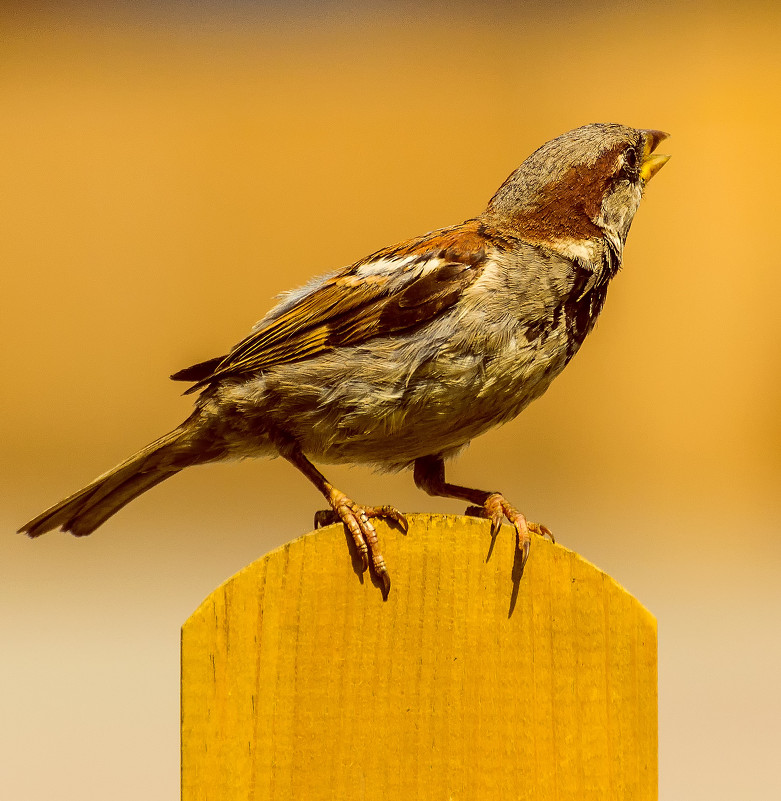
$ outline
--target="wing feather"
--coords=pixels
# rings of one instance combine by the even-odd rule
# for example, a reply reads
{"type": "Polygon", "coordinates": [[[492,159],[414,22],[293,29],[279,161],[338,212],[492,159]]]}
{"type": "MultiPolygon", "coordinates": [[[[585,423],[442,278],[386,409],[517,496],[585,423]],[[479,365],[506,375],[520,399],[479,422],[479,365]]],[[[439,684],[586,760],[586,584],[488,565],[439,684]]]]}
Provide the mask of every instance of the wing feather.
{"type": "Polygon", "coordinates": [[[266,325],[263,321],[223,359],[213,359],[178,372],[175,376],[184,380],[191,376],[197,380],[189,393],[227,377],[256,374],[274,365],[310,358],[336,347],[353,345],[429,322],[455,304],[465,290],[480,274],[487,259],[487,242],[489,235],[481,221],[470,220],[460,226],[444,229],[376,253],[327,278],[301,297],[281,314],[270,313],[266,325]]]}

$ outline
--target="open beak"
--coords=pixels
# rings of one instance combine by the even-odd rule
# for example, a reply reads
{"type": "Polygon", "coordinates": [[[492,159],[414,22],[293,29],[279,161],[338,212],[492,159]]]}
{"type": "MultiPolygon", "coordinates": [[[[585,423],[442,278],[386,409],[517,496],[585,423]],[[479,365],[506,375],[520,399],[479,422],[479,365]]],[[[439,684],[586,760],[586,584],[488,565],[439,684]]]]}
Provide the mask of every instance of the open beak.
{"type": "Polygon", "coordinates": [[[643,158],[640,170],[640,177],[646,183],[659,171],[670,158],[669,155],[654,154],[653,152],[660,143],[670,135],[665,132],[656,130],[643,130],[645,137],[645,143],[643,153],[643,158]]]}

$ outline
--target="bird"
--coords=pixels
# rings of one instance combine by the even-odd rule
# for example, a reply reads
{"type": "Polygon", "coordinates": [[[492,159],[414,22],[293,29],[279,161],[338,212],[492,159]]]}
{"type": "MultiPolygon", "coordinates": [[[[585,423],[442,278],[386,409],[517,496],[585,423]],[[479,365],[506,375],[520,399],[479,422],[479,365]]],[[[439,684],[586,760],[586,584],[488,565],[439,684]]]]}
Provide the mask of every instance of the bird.
{"type": "Polygon", "coordinates": [[[577,352],[603,308],[609,284],[620,269],[627,235],[648,182],[670,158],[654,151],[668,133],[611,123],[590,123],[560,135],[539,147],[502,183],[483,212],[470,219],[379,250],[346,267],[327,273],[288,293],[226,354],[174,372],[172,380],[192,383],[185,393],[198,393],[193,413],[177,427],[21,527],[30,538],[58,528],[77,536],[87,536],[136,497],[189,466],[232,459],[281,456],[295,466],[325,496],[329,509],[316,513],[315,525],[342,521],[353,543],[363,572],[369,569],[387,599],[391,581],[373,521],[382,518],[407,532],[406,517],[393,506],[362,506],[331,484],[313,462],[364,464],[383,472],[412,468],[415,485],[430,495],[459,499],[470,504],[467,513],[489,519],[493,537],[506,518],[513,526],[522,569],[530,553],[531,534],[553,537],[546,525],[532,523],[498,491],[477,490],[447,482],[444,463],[481,434],[516,417],[531,402],[540,397],[577,352]]]}

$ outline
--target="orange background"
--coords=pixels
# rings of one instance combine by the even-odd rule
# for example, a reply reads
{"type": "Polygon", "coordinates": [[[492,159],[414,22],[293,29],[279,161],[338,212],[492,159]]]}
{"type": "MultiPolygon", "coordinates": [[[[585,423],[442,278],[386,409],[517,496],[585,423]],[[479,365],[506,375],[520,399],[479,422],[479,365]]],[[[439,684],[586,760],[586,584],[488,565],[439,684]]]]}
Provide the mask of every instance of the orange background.
{"type": "MultiPolygon", "coordinates": [[[[588,121],[613,121],[671,131],[671,161],[653,181],[633,227],[623,265],[596,331],[551,390],[516,421],[479,439],[451,468],[453,480],[503,489],[530,517],[550,524],[561,541],[612,574],[658,616],[660,652],[660,798],[696,800],[781,797],[781,623],[781,503],[781,271],[778,253],[780,14],[777,4],[714,5],[652,2],[621,7],[553,3],[528,6],[373,4],[371,9],[302,1],[261,11],[251,5],[148,3],[127,7],[60,5],[57,12],[4,4],[0,24],[0,230],[2,370],[0,549],[0,793],[7,799],[171,799],[178,795],[179,625],[217,584],[267,550],[308,530],[322,498],[287,463],[268,461],[215,466],[186,472],[137,501],[85,541],[53,533],[35,543],[12,533],[20,524],[183,419],[191,405],[165,377],[180,367],[224,352],[268,309],[275,294],[386,245],[479,212],[506,175],[543,141],[588,121]]],[[[463,504],[428,498],[414,488],[410,474],[380,478],[363,469],[328,468],[328,477],[358,500],[420,511],[461,511],[463,504]]]]}

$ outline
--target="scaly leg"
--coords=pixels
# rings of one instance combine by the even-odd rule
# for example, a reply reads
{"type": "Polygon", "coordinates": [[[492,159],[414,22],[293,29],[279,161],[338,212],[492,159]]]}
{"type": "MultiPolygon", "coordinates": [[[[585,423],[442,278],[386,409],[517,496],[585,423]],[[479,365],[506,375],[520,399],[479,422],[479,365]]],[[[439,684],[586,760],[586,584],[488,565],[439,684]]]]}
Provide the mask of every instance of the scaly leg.
{"type": "MultiPolygon", "coordinates": [[[[391,584],[385,561],[380,551],[376,531],[371,522],[371,518],[384,517],[390,519],[400,526],[406,534],[408,527],[406,519],[398,510],[390,506],[365,507],[356,503],[332,485],[327,480],[307,458],[296,443],[278,434],[275,438],[275,443],[280,454],[303,473],[325,497],[332,509],[334,517],[345,525],[355,543],[364,571],[369,565],[369,559],[373,570],[382,587],[383,597],[387,598],[391,584]]],[[[333,521],[326,512],[315,515],[315,525],[333,521]]]]}
{"type": "Polygon", "coordinates": [[[474,505],[467,508],[466,514],[476,516],[485,517],[491,521],[491,535],[495,536],[501,526],[502,520],[506,517],[516,530],[517,546],[522,552],[522,568],[528,558],[531,543],[530,532],[545,536],[554,541],[553,535],[547,527],[540,524],[528,522],[523,514],[510,505],[501,493],[484,491],[446,483],[444,460],[438,456],[427,456],[416,459],[414,466],[414,480],[417,486],[432,496],[449,497],[464,500],[474,505]]]}

